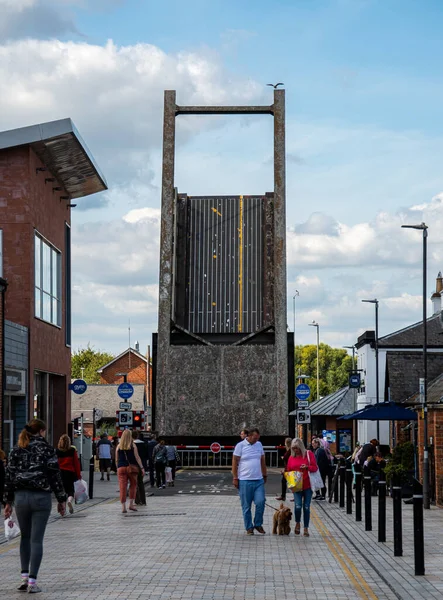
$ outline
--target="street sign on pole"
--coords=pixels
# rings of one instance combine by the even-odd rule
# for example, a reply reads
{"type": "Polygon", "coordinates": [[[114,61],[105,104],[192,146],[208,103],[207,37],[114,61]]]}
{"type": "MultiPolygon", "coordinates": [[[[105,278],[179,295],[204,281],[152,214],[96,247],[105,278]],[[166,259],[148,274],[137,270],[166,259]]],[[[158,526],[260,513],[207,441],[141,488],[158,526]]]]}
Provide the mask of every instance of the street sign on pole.
{"type": "Polygon", "coordinates": [[[297,413],[297,420],[298,424],[310,424],[311,422],[311,410],[309,409],[304,409],[302,410],[298,410],[297,413]]]}
{"type": "Polygon", "coordinates": [[[128,411],[132,409],[132,403],[128,402],[120,402],[119,405],[119,409],[122,410],[126,410],[128,411]]]}
{"type": "Polygon", "coordinates": [[[132,397],[134,390],[133,386],[129,383],[125,382],[119,385],[117,391],[118,395],[123,399],[126,400],[132,397]]]}
{"type": "Polygon", "coordinates": [[[95,421],[98,421],[103,418],[103,410],[99,409],[95,409],[94,414],[95,417],[95,421]]]}
{"type": "Polygon", "coordinates": [[[361,377],[359,373],[351,373],[349,377],[349,387],[352,388],[359,388],[360,386],[361,381],[361,377]]]}
{"type": "Polygon", "coordinates": [[[424,402],[424,378],[419,378],[419,385],[420,403],[423,404],[424,402]]]}
{"type": "Polygon", "coordinates": [[[306,384],[302,383],[297,385],[295,390],[295,394],[298,400],[307,400],[309,397],[311,392],[310,387],[306,384]]]}
{"type": "Polygon", "coordinates": [[[76,379],[73,383],[69,384],[69,388],[70,390],[74,391],[75,394],[79,394],[80,395],[85,393],[87,389],[87,384],[84,380],[80,379],[76,379]]]}
{"type": "Polygon", "coordinates": [[[131,411],[122,411],[118,412],[119,426],[124,426],[122,427],[128,426],[128,427],[133,425],[133,412],[131,411]]]}
{"type": "Polygon", "coordinates": [[[298,403],[298,408],[300,409],[304,409],[309,407],[309,401],[307,400],[299,400],[298,403]]]}
{"type": "Polygon", "coordinates": [[[219,453],[221,450],[221,445],[217,442],[215,442],[211,444],[210,447],[211,452],[215,454],[219,453]]]}

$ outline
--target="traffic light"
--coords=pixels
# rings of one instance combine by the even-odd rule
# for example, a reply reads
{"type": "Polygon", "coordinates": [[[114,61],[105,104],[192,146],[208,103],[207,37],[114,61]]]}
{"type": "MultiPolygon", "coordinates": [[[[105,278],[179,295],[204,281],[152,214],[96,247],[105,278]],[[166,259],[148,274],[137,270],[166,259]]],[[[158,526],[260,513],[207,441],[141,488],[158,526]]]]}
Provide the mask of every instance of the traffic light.
{"type": "Polygon", "coordinates": [[[135,426],[140,426],[141,424],[141,416],[139,414],[135,414],[133,419],[134,425],[135,426]]]}
{"type": "Polygon", "coordinates": [[[73,426],[75,430],[77,430],[79,429],[80,419],[79,417],[75,418],[74,418],[73,422],[73,426]]]}

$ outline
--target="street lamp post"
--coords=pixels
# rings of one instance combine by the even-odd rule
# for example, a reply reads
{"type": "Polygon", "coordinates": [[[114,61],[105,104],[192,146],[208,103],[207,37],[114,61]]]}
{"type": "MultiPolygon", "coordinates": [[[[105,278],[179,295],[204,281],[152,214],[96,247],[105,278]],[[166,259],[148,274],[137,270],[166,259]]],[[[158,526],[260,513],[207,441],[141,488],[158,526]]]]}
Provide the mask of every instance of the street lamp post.
{"type": "Polygon", "coordinates": [[[423,243],[423,261],[422,265],[423,277],[423,297],[422,301],[423,305],[423,401],[423,428],[424,442],[423,446],[424,450],[423,459],[423,507],[430,510],[429,477],[429,459],[428,436],[428,417],[427,394],[427,312],[426,308],[427,296],[427,247],[428,227],[423,221],[420,225],[402,225],[402,228],[408,228],[422,231],[423,243]]]}
{"type": "MultiPolygon", "coordinates": [[[[379,303],[378,299],[372,299],[370,300],[362,300],[362,302],[375,304],[375,347],[376,369],[376,404],[379,405],[379,366],[378,343],[378,311],[379,303]]],[[[377,434],[377,440],[380,441],[380,422],[376,420],[377,434]]]]}
{"type": "Polygon", "coordinates": [[[308,325],[315,327],[316,327],[317,331],[317,397],[316,399],[318,400],[320,396],[319,395],[319,324],[314,321],[308,325]]]}
{"type": "Polygon", "coordinates": [[[294,340],[294,344],[295,346],[295,341],[296,323],[296,297],[300,296],[299,295],[299,291],[297,290],[295,290],[295,294],[293,296],[293,324],[294,340]]]}
{"type": "Polygon", "coordinates": [[[355,371],[355,347],[354,345],[352,346],[343,346],[343,348],[347,349],[351,349],[352,351],[352,370],[355,371]]]}

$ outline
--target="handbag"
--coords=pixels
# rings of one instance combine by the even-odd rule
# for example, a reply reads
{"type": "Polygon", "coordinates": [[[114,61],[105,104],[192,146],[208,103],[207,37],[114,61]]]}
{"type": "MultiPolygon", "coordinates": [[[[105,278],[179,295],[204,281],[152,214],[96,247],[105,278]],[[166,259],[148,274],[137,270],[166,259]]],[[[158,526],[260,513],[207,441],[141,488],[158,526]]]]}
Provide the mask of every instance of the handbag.
{"type": "Polygon", "coordinates": [[[300,471],[285,471],[284,474],[289,489],[293,492],[301,492],[303,489],[303,473],[300,471]]]}
{"type": "Polygon", "coordinates": [[[126,453],[126,451],[124,451],[126,459],[128,463],[127,469],[127,473],[130,474],[132,473],[137,474],[139,473],[139,469],[138,465],[135,465],[130,463],[126,453]]]}
{"type": "MultiPolygon", "coordinates": [[[[317,471],[313,472],[309,471],[309,475],[311,486],[312,491],[315,492],[318,490],[322,489],[324,487],[324,483],[320,474],[320,472],[318,468],[317,467],[317,471]]],[[[309,451],[307,451],[308,464],[310,464],[309,453],[309,451]]]]}
{"type": "Polygon", "coordinates": [[[11,540],[20,535],[20,529],[16,521],[10,517],[4,520],[5,536],[7,541],[11,540]]]}
{"type": "Polygon", "coordinates": [[[87,483],[82,479],[80,479],[74,482],[74,497],[76,504],[81,504],[85,502],[89,499],[87,483]]]}

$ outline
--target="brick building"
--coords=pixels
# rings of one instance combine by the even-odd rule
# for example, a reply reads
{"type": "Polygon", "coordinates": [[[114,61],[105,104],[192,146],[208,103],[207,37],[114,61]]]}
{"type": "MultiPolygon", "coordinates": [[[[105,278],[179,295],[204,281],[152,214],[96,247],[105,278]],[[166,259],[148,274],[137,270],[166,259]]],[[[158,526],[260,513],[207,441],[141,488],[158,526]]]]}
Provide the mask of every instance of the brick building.
{"type": "Polygon", "coordinates": [[[136,348],[129,348],[116,357],[110,362],[98,369],[100,376],[100,384],[119,384],[126,380],[128,383],[137,384],[143,384],[145,387],[145,395],[148,407],[152,407],[152,367],[149,358],[140,353],[138,343],[136,343],[136,348]]]}
{"type": "Polygon", "coordinates": [[[10,324],[10,344],[9,379],[12,387],[8,402],[2,401],[2,434],[9,447],[15,442],[16,433],[30,417],[36,416],[46,421],[48,426],[48,439],[52,441],[65,431],[70,418],[70,395],[68,385],[70,381],[71,345],[71,235],[70,222],[71,208],[76,206],[72,201],[106,189],[106,183],[70,118],[0,133],[0,217],[2,273],[8,284],[5,306],[5,317],[10,324]],[[27,362],[24,370],[22,358],[24,344],[27,345],[27,362]]]}

